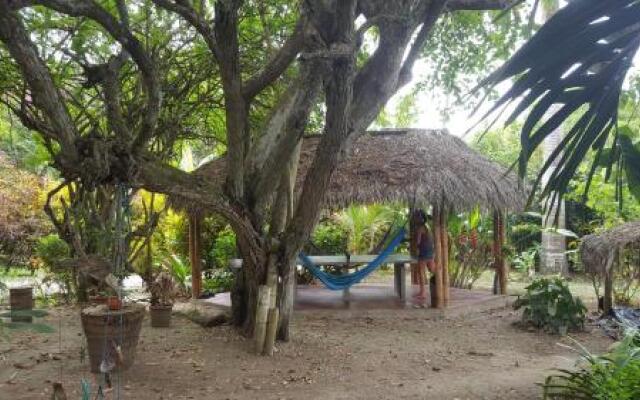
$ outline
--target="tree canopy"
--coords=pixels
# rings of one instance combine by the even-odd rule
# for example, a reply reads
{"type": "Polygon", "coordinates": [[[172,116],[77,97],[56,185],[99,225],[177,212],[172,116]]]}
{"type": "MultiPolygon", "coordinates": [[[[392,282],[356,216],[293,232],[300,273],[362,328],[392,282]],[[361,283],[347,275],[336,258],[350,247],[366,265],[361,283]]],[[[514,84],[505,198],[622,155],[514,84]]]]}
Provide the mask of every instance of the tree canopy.
{"type": "MultiPolygon", "coordinates": [[[[117,224],[105,220],[120,214],[106,211],[121,203],[121,186],[183,196],[223,216],[233,228],[245,263],[234,299],[234,318],[251,330],[258,284],[290,281],[291,265],[316,222],[329,179],[352,141],[366,130],[394,94],[411,81],[416,61],[432,56],[441,67],[435,81],[454,83],[459,82],[451,70],[474,71],[493,58],[505,56],[516,41],[507,39],[499,48],[480,39],[517,36],[520,26],[503,22],[495,24],[479,11],[505,9],[507,0],[272,0],[266,1],[206,0],[0,0],[0,69],[0,100],[31,130],[37,131],[63,181],[48,199],[53,202],[55,194],[71,184],[82,213],[64,213],[113,227],[117,224]],[[225,151],[229,164],[227,182],[222,192],[177,166],[178,153],[186,144],[198,151],[225,151]],[[320,147],[299,196],[291,192],[300,140],[309,129],[323,133],[320,147]],[[467,26],[476,47],[462,47],[460,37],[450,33],[451,26],[467,26]],[[477,60],[469,66],[462,61],[477,60]]],[[[85,236],[73,231],[76,224],[49,215],[77,255],[91,254],[76,238],[85,236]]],[[[280,290],[278,303],[285,309],[289,303],[286,290],[280,290]]],[[[283,312],[283,326],[287,327],[287,312],[283,312]]]]}

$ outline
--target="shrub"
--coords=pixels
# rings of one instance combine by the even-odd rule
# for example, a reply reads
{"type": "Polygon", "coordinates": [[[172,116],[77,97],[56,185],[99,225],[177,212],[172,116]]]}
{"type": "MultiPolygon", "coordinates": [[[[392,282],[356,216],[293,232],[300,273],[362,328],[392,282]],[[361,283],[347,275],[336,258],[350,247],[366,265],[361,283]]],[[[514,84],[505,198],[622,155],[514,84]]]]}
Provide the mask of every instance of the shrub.
{"type": "Polygon", "coordinates": [[[43,284],[53,282],[62,287],[66,296],[67,301],[71,299],[75,294],[75,276],[73,270],[61,266],[61,262],[70,257],[70,249],[67,243],[60,238],[57,234],[50,234],[39,239],[36,245],[35,251],[37,256],[38,264],[42,266],[46,270],[47,274],[43,280],[43,284]]]}
{"type": "Polygon", "coordinates": [[[542,223],[542,216],[536,213],[526,213],[512,216],[510,218],[508,234],[509,236],[508,240],[515,248],[516,252],[523,252],[541,243],[542,223]]]}
{"type": "Polygon", "coordinates": [[[179,290],[185,295],[189,293],[189,289],[187,286],[187,279],[191,271],[191,266],[179,256],[175,254],[173,254],[166,258],[163,264],[164,266],[169,272],[175,281],[177,285],[179,290]]]}
{"type": "Polygon", "coordinates": [[[636,332],[631,332],[610,352],[601,356],[592,355],[582,347],[583,358],[586,365],[576,371],[560,370],[558,374],[549,376],[543,385],[543,398],[556,400],[560,399],[633,400],[640,398],[640,349],[640,335],[636,332]]]}
{"type": "Polygon", "coordinates": [[[68,244],[64,241],[56,234],[49,234],[51,235],[44,236],[39,239],[36,248],[36,254],[46,268],[53,270],[55,270],[61,261],[69,257],[70,251],[68,244]]]}
{"type": "Polygon", "coordinates": [[[511,263],[512,267],[516,270],[524,274],[528,275],[534,271],[536,266],[537,260],[538,259],[541,247],[539,244],[535,244],[535,245],[528,249],[519,253],[512,258],[511,263]]]}
{"type": "Polygon", "coordinates": [[[348,234],[346,229],[343,225],[331,220],[326,220],[317,226],[312,235],[312,248],[309,247],[304,251],[310,254],[342,254],[347,250],[348,234]]]}
{"type": "Polygon", "coordinates": [[[231,290],[233,286],[234,278],[234,274],[227,269],[217,269],[209,272],[203,282],[203,287],[205,291],[216,293],[227,292],[231,290]]]}
{"type": "Polygon", "coordinates": [[[526,288],[527,291],[524,297],[519,297],[514,304],[515,310],[523,308],[523,322],[542,328],[550,332],[564,335],[568,330],[577,329],[583,329],[587,310],[579,298],[574,298],[565,282],[558,278],[549,279],[545,278],[541,278],[536,280],[526,288]]]}
{"type": "Polygon", "coordinates": [[[227,268],[229,264],[229,260],[235,257],[237,253],[236,237],[234,231],[229,227],[227,227],[220,231],[214,243],[213,247],[210,251],[212,257],[217,268],[227,268]]]}
{"type": "Polygon", "coordinates": [[[0,150],[0,258],[4,258],[7,265],[25,264],[32,257],[37,240],[40,236],[51,231],[51,225],[43,210],[45,189],[44,181],[37,176],[16,167],[0,150]]]}

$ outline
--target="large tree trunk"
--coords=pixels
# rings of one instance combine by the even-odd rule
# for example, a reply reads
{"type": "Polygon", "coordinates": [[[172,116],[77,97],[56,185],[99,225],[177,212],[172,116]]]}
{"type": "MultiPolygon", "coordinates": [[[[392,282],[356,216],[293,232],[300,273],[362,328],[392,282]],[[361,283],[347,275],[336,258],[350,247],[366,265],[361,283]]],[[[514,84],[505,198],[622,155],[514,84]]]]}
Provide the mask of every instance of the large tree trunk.
{"type": "Polygon", "coordinates": [[[260,282],[256,274],[257,266],[251,264],[247,262],[247,258],[243,257],[243,264],[238,274],[232,293],[232,313],[233,321],[235,325],[242,328],[243,332],[247,335],[252,335],[255,324],[255,317],[257,306],[258,289],[260,282]]]}

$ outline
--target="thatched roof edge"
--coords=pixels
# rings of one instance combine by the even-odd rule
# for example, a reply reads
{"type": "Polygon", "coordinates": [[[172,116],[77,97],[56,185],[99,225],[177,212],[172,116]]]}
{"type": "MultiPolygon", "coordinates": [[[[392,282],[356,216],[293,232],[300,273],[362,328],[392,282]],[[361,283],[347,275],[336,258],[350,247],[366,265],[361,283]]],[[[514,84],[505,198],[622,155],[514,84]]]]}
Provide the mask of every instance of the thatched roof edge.
{"type": "Polygon", "coordinates": [[[588,235],[583,237],[580,246],[580,255],[583,266],[586,272],[597,274],[603,276],[610,271],[613,266],[613,259],[616,252],[620,249],[633,244],[640,244],[640,220],[623,224],[599,234],[588,235]]]}
{"type": "MultiPolygon", "coordinates": [[[[442,130],[396,129],[368,132],[357,138],[334,174],[325,201],[326,208],[337,208],[356,203],[392,202],[396,201],[420,204],[445,204],[455,210],[467,210],[479,205],[486,209],[497,209],[515,211],[522,211],[526,204],[526,191],[516,176],[471,148],[461,139],[442,130]]],[[[296,187],[300,188],[309,169],[322,135],[311,135],[303,140],[296,187]]],[[[223,156],[200,167],[194,173],[221,187],[226,177],[226,162],[223,156]]],[[[207,213],[200,206],[174,195],[170,200],[171,206],[193,213],[207,213]]]]}

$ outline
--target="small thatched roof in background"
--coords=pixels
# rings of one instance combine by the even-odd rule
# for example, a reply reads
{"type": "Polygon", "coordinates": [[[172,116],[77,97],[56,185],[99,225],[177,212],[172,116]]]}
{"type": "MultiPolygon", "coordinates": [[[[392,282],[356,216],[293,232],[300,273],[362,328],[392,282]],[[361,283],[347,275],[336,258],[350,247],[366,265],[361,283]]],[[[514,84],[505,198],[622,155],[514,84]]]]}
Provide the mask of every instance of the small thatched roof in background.
{"type": "MultiPolygon", "coordinates": [[[[404,201],[413,204],[446,204],[456,210],[467,210],[479,205],[486,209],[522,211],[526,202],[526,193],[514,174],[507,174],[506,169],[491,161],[466,145],[460,138],[450,135],[446,131],[409,129],[368,132],[356,139],[346,158],[341,161],[331,180],[325,201],[327,208],[338,208],[354,203],[368,204],[378,202],[404,201]]],[[[310,136],[303,139],[296,188],[300,189],[321,140],[321,136],[310,136]]],[[[226,161],[223,156],[200,167],[195,173],[217,185],[222,185],[226,177],[226,161]]],[[[177,197],[170,199],[177,208],[201,212],[197,204],[192,204],[177,197]]]]}
{"type": "Polygon", "coordinates": [[[580,250],[581,259],[586,272],[598,274],[603,276],[613,267],[615,255],[619,249],[632,245],[640,245],[640,221],[634,221],[619,226],[599,234],[588,235],[582,238],[580,250]]]}

